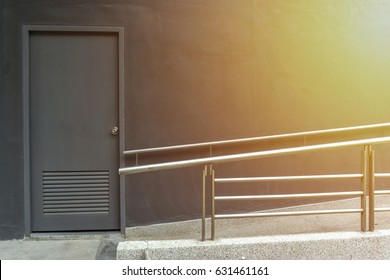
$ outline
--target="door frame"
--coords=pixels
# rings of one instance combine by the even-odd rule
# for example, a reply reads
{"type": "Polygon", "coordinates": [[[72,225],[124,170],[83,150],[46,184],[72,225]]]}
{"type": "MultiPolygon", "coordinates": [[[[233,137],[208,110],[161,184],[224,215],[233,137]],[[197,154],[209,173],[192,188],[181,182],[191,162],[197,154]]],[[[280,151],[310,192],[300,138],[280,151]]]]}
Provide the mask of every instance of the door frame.
{"type": "MultiPolygon", "coordinates": [[[[23,51],[22,68],[23,74],[22,78],[23,90],[23,143],[24,165],[24,200],[25,236],[30,236],[32,231],[31,196],[31,173],[30,169],[31,157],[30,128],[30,39],[30,33],[43,31],[64,32],[101,32],[116,33],[118,37],[118,65],[119,69],[118,86],[119,90],[118,94],[119,106],[119,135],[119,167],[125,167],[125,161],[124,155],[125,145],[125,122],[124,91],[124,27],[90,26],[69,26],[47,25],[22,25],[22,47],[23,51]]],[[[124,235],[126,230],[125,205],[125,180],[124,176],[119,176],[119,206],[120,232],[124,235]]]]}

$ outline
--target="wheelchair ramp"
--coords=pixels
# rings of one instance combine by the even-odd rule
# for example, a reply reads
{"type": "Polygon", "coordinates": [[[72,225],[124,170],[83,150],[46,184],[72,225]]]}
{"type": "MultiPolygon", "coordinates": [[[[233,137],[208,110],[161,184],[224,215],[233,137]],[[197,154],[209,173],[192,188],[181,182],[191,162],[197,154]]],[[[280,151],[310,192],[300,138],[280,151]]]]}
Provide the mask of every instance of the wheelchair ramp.
{"type": "MultiPolygon", "coordinates": [[[[127,260],[144,259],[169,260],[176,259],[190,260],[201,259],[205,260],[226,259],[307,260],[327,259],[342,260],[349,260],[390,259],[390,216],[385,214],[378,214],[375,232],[361,232],[359,224],[360,215],[355,213],[344,215],[328,215],[289,217],[252,218],[236,220],[223,220],[217,221],[216,228],[219,236],[215,241],[207,240],[203,242],[199,240],[201,220],[180,222],[129,228],[127,230],[127,241],[119,242],[117,250],[117,259],[127,260]]],[[[280,209],[282,211],[299,211],[340,208],[340,206],[349,208],[360,203],[359,199],[348,199],[280,209]]],[[[389,196],[378,196],[376,202],[378,206],[388,205],[390,201],[389,196]]],[[[210,219],[205,226],[210,227],[210,219]]]]}

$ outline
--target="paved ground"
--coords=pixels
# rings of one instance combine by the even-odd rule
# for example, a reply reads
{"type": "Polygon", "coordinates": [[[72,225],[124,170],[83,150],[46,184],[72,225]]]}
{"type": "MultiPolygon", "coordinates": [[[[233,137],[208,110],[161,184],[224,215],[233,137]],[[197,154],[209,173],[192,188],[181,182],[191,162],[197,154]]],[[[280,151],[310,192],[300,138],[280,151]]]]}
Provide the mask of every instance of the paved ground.
{"type": "MultiPolygon", "coordinates": [[[[200,242],[200,221],[189,221],[180,223],[133,228],[127,230],[128,241],[120,242],[117,250],[118,259],[243,259],[274,259],[278,260],[295,259],[305,260],[310,259],[350,259],[367,260],[390,259],[390,213],[377,213],[375,222],[376,232],[361,232],[361,226],[360,213],[346,214],[318,215],[303,216],[216,220],[216,241],[200,242]]],[[[340,201],[330,202],[282,209],[282,211],[292,211],[344,209],[360,209],[360,198],[340,201]]],[[[390,196],[377,196],[376,201],[376,207],[384,207],[390,205],[390,196]]],[[[210,221],[207,221],[207,237],[210,238],[210,221]]]]}
{"type": "MultiPolygon", "coordinates": [[[[281,217],[255,218],[220,220],[216,220],[216,239],[249,237],[296,234],[356,231],[360,231],[360,213],[353,213],[351,214],[311,215],[303,216],[281,217]]],[[[189,221],[180,223],[128,228],[126,235],[128,240],[146,241],[149,240],[169,240],[192,239],[199,240],[201,236],[201,226],[200,219],[196,221],[189,221]]],[[[347,200],[335,201],[280,209],[284,211],[326,210],[337,209],[356,209],[360,208],[360,199],[351,199],[347,200]]],[[[390,229],[390,212],[376,213],[376,229],[390,229]]],[[[385,207],[390,205],[390,196],[377,196],[376,201],[376,207],[385,207]]],[[[206,227],[206,237],[210,239],[210,222],[208,219],[206,227]]]]}
{"type": "Polygon", "coordinates": [[[32,237],[22,240],[0,241],[0,259],[3,260],[112,260],[116,259],[116,251],[118,243],[125,240],[119,233],[105,233],[95,234],[87,233],[84,235],[76,235],[72,234],[62,235],[32,235],[32,237]]]}
{"type": "MultiPolygon", "coordinates": [[[[335,237],[345,240],[347,231],[353,240],[366,236],[372,238],[372,242],[377,242],[379,237],[382,241],[384,236],[390,235],[390,218],[390,213],[376,213],[376,227],[378,234],[360,235],[360,214],[326,215],[240,219],[232,220],[217,220],[216,227],[216,241],[199,242],[200,236],[200,220],[177,223],[133,228],[128,229],[126,234],[127,238],[123,238],[119,233],[92,233],[75,235],[67,234],[34,235],[24,240],[0,241],[0,259],[5,260],[9,259],[14,260],[73,260],[116,259],[118,243],[128,246],[144,246],[145,242],[156,247],[163,246],[168,247],[172,245],[178,247],[182,243],[193,243],[198,250],[208,244],[210,249],[217,244],[240,243],[243,249],[245,242],[259,244],[264,241],[274,242],[284,236],[288,240],[293,237],[300,241],[306,234],[326,234],[326,239],[331,238],[333,233],[335,237]],[[124,243],[125,241],[137,242],[139,243],[124,243]]],[[[359,200],[350,200],[346,201],[331,202],[291,208],[290,210],[306,210],[343,208],[359,208],[359,200]]],[[[377,207],[390,205],[390,196],[376,198],[377,207]]],[[[208,222],[207,229],[207,237],[209,237],[210,226],[208,222]]],[[[143,254],[141,258],[149,258],[143,255],[146,250],[142,249],[143,254]]],[[[164,258],[159,250],[160,258],[164,258]]],[[[342,244],[347,244],[343,240],[342,244]]],[[[314,239],[318,238],[311,235],[314,239]]],[[[193,255],[194,259],[198,257],[193,255]]]]}

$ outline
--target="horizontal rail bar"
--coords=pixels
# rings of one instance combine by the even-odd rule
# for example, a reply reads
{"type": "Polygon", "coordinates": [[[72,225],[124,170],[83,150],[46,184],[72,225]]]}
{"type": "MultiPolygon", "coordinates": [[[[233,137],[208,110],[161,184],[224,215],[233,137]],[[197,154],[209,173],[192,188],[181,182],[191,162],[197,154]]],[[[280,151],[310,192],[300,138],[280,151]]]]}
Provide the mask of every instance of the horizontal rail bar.
{"type": "Polygon", "coordinates": [[[244,196],[217,196],[216,195],[215,200],[220,201],[243,200],[264,200],[283,199],[306,198],[330,197],[349,196],[362,196],[364,192],[360,191],[355,191],[351,192],[340,192],[318,193],[314,193],[294,194],[272,195],[256,195],[248,196],[250,195],[244,196]]]}
{"type": "Polygon", "coordinates": [[[195,159],[163,163],[153,164],[141,166],[127,167],[119,169],[119,174],[123,175],[128,174],[132,174],[162,170],[195,166],[208,164],[230,162],[263,158],[284,155],[288,155],[318,150],[322,150],[345,147],[374,144],[390,142],[390,136],[385,137],[373,138],[349,141],[339,142],[324,144],[297,147],[263,151],[254,152],[220,156],[195,159]]]}
{"type": "Polygon", "coordinates": [[[245,138],[226,140],[214,141],[197,143],[189,144],[177,145],[161,147],[150,148],[138,149],[124,151],[124,155],[139,154],[144,153],[159,152],[172,150],[192,148],[218,145],[229,144],[241,143],[266,140],[287,138],[289,137],[306,136],[318,134],[339,132],[343,132],[357,130],[385,127],[390,126],[390,123],[381,123],[379,124],[365,125],[340,128],[319,130],[310,131],[293,133],[281,134],[278,135],[264,136],[245,138]]]}
{"type": "Polygon", "coordinates": [[[375,173],[375,177],[390,177],[390,173],[375,173]]]}
{"type": "Polygon", "coordinates": [[[390,195],[390,190],[378,190],[373,193],[376,195],[390,195]]]}
{"type": "Polygon", "coordinates": [[[247,218],[268,217],[289,216],[295,216],[312,215],[333,214],[340,214],[359,213],[363,212],[363,209],[340,209],[336,210],[321,210],[305,211],[283,212],[260,213],[256,213],[236,214],[221,214],[215,215],[215,219],[221,219],[242,218],[247,218]]]}
{"type": "Polygon", "coordinates": [[[254,177],[232,178],[216,178],[215,181],[217,183],[226,183],[247,182],[272,181],[293,180],[300,180],[321,179],[331,179],[352,178],[362,178],[364,174],[335,174],[331,175],[315,175],[293,176],[285,176],[263,177],[254,177]]]}
{"type": "Polygon", "coordinates": [[[373,211],[378,212],[389,212],[390,210],[390,208],[375,208],[375,210],[373,211]]]}

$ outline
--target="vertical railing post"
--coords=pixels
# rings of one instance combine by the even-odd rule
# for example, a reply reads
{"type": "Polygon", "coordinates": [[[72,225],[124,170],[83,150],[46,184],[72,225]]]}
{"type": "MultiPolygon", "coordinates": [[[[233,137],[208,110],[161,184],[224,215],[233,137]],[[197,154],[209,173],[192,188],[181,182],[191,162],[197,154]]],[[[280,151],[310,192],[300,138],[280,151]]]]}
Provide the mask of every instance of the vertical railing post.
{"type": "Polygon", "coordinates": [[[362,173],[361,185],[361,189],[363,193],[361,199],[361,207],[362,211],[361,216],[361,231],[365,232],[366,231],[367,223],[367,189],[368,169],[368,147],[369,146],[365,145],[361,155],[362,173]]]}
{"type": "Polygon", "coordinates": [[[203,178],[202,187],[202,221],[201,236],[201,240],[204,241],[205,241],[206,237],[205,238],[206,230],[206,190],[206,178],[208,173],[207,169],[208,169],[207,165],[206,165],[203,171],[203,175],[202,180],[203,178]]]}
{"type": "Polygon", "coordinates": [[[369,145],[369,197],[369,230],[374,232],[375,228],[375,163],[374,152],[371,145],[369,145]]]}
{"type": "Polygon", "coordinates": [[[202,207],[201,236],[201,240],[204,241],[206,240],[206,191],[208,183],[207,177],[210,177],[211,191],[211,239],[214,240],[215,234],[215,172],[213,169],[212,164],[208,164],[210,165],[205,165],[203,172],[202,179],[202,207]]]}
{"type": "Polygon", "coordinates": [[[211,164],[210,166],[210,173],[212,182],[211,183],[211,239],[214,240],[215,240],[215,172],[213,169],[211,164]]]}

